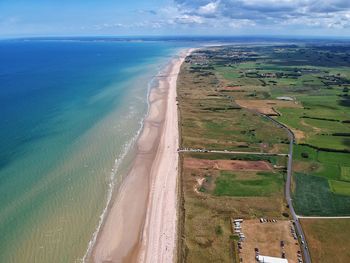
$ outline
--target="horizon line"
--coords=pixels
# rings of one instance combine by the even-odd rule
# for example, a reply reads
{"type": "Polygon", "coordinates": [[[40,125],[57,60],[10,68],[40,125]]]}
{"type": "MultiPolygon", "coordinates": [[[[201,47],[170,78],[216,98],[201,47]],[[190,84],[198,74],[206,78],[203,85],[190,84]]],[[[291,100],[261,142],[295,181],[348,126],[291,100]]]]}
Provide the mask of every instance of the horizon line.
{"type": "Polygon", "coordinates": [[[189,39],[208,38],[215,41],[215,38],[254,38],[277,39],[310,40],[350,40],[350,36],[340,36],[318,35],[311,36],[309,35],[278,35],[274,34],[270,35],[262,34],[251,34],[229,35],[200,35],[202,34],[194,35],[185,34],[173,35],[152,34],[148,35],[53,35],[47,34],[49,35],[31,35],[0,37],[0,41],[5,40],[11,40],[42,39],[61,39],[96,38],[94,39],[101,38],[130,39],[135,39],[140,38],[144,39],[165,38],[178,38],[189,39]]]}

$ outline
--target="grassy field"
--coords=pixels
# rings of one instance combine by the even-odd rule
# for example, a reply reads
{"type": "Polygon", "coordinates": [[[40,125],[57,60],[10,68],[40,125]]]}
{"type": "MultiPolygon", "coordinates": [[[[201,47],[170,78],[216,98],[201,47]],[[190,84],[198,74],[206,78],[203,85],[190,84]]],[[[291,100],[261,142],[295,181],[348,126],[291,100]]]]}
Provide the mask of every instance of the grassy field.
{"type": "Polygon", "coordinates": [[[350,183],[350,167],[348,166],[342,166],[341,169],[341,180],[345,181],[349,181],[350,183]]]}
{"type": "Polygon", "coordinates": [[[239,197],[260,196],[270,196],[275,194],[279,192],[283,189],[283,177],[280,173],[266,172],[240,172],[242,173],[227,171],[221,171],[219,176],[215,179],[215,188],[213,194],[217,196],[235,196],[239,197]]]}
{"type": "Polygon", "coordinates": [[[329,180],[329,183],[331,191],[335,194],[350,196],[350,184],[349,182],[345,182],[333,180],[329,180]]]}
{"type": "Polygon", "coordinates": [[[350,219],[328,219],[330,220],[322,219],[301,219],[302,226],[304,230],[309,249],[313,262],[332,263],[336,262],[339,263],[349,263],[350,253],[349,247],[348,245],[350,241],[350,219]]]}

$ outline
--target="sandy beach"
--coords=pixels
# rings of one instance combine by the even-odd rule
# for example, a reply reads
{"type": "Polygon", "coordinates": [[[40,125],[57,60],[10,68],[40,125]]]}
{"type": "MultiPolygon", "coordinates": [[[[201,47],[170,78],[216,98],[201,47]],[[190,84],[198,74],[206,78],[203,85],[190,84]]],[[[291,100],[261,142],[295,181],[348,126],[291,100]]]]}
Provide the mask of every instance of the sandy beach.
{"type": "Polygon", "coordinates": [[[144,126],[136,145],[136,155],[129,172],[121,186],[100,232],[92,252],[92,262],[170,262],[174,261],[176,242],[177,208],[178,146],[178,123],[176,99],[176,86],[177,78],[181,65],[188,52],[182,52],[178,58],[172,60],[159,80],[159,85],[151,90],[149,97],[150,106],[149,113],[144,122],[144,126]]]}

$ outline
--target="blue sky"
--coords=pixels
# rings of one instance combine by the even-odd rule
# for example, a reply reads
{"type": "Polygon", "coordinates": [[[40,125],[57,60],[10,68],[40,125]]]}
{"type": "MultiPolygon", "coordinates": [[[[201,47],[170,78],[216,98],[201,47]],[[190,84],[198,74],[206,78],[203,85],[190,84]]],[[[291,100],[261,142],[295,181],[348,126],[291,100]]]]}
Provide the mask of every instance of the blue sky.
{"type": "Polygon", "coordinates": [[[24,36],[97,35],[248,35],[299,35],[322,36],[341,36],[350,37],[350,0],[195,0],[93,0],[0,0],[0,37],[24,36]]]}

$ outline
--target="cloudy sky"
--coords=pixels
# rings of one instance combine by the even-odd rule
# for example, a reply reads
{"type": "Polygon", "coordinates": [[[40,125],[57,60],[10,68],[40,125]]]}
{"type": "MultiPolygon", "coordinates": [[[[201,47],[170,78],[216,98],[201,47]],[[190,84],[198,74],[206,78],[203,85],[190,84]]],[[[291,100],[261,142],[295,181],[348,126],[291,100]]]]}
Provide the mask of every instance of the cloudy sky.
{"type": "Polygon", "coordinates": [[[282,35],[341,36],[350,37],[350,0],[215,0],[77,0],[0,0],[0,37],[54,35],[282,35]]]}

